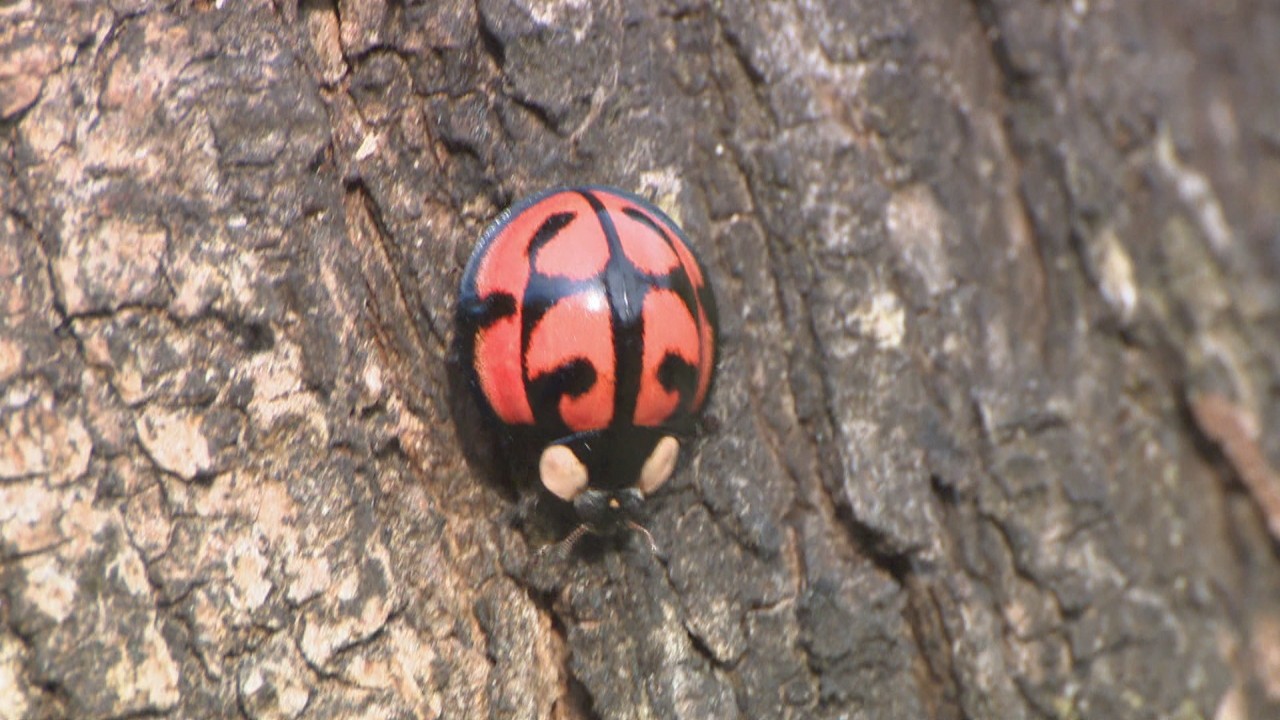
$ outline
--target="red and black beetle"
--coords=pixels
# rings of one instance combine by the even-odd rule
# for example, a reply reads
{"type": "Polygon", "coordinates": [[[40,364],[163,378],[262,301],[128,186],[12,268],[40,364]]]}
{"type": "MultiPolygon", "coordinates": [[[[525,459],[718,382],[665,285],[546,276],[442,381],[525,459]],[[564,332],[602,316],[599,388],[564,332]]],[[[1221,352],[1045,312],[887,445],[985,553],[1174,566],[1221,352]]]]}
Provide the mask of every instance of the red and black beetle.
{"type": "Polygon", "coordinates": [[[541,484],[550,494],[572,505],[580,523],[566,542],[570,543],[586,531],[610,536],[641,527],[636,521],[645,497],[662,485],[674,471],[681,439],[689,439],[712,386],[718,343],[717,311],[707,273],[674,221],[639,196],[612,188],[587,186],[549,190],[525,199],[502,213],[484,232],[463,274],[457,313],[459,359],[468,380],[490,418],[535,449],[541,484]]]}

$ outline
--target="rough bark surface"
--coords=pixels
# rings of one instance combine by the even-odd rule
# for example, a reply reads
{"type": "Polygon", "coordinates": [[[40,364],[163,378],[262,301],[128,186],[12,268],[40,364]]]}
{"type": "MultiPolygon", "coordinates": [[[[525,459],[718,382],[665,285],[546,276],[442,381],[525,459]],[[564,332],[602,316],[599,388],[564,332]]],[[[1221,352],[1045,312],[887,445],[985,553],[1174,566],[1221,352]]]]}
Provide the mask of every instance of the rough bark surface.
{"type": "Polygon", "coordinates": [[[1280,18],[1275,1],[798,0],[794,2],[517,0],[382,1],[0,1],[0,718],[243,717],[608,718],[1268,718],[1280,710],[1280,527],[1280,18]],[[646,194],[680,220],[709,263],[722,310],[724,351],[712,413],[720,420],[654,504],[651,528],[669,559],[651,558],[640,544],[541,563],[510,518],[518,494],[462,454],[446,369],[455,285],[477,233],[510,200],[553,184],[610,183],[646,194]]]}

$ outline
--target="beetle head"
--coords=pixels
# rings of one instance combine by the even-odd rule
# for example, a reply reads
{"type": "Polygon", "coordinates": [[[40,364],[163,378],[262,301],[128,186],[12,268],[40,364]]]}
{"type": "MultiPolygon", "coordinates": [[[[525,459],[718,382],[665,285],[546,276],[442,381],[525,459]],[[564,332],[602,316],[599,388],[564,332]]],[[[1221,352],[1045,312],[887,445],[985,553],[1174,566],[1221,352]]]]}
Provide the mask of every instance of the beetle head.
{"type": "MultiPolygon", "coordinates": [[[[612,464],[595,461],[585,463],[580,455],[590,455],[591,443],[580,441],[551,444],[542,451],[539,464],[539,476],[544,487],[555,496],[572,504],[585,532],[608,536],[620,535],[629,530],[645,530],[638,523],[642,516],[645,498],[661,487],[672,476],[678,458],[679,442],[671,435],[661,435],[653,442],[640,445],[635,462],[612,464]]],[[[582,532],[576,531],[572,536],[575,540],[582,532]]]]}

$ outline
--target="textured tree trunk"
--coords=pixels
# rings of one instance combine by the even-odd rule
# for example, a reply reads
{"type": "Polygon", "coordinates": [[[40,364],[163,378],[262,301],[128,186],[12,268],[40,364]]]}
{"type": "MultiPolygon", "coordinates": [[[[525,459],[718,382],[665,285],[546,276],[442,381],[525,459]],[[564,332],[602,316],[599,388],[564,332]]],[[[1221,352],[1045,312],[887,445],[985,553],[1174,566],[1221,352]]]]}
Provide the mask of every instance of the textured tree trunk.
{"type": "Polygon", "coordinates": [[[1280,5],[1269,0],[704,2],[697,0],[258,1],[7,0],[0,16],[0,718],[244,717],[385,718],[1278,718],[1280,713],[1280,158],[1280,5]],[[681,222],[709,265],[721,309],[724,350],[711,411],[718,421],[653,504],[651,527],[665,561],[636,543],[547,560],[511,518],[519,496],[482,450],[465,459],[473,424],[453,421],[448,368],[452,304],[462,267],[480,230],[513,199],[548,186],[582,182],[614,184],[648,196],[681,222]]]}

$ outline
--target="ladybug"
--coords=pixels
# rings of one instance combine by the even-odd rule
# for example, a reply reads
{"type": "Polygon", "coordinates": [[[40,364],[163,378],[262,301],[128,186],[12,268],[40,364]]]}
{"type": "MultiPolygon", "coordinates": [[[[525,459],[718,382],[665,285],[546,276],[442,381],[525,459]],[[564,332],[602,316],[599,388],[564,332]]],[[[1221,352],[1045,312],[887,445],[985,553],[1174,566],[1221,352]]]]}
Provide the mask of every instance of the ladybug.
{"type": "Polygon", "coordinates": [[[502,213],[483,233],[464,271],[457,308],[458,359],[485,414],[536,464],[542,489],[571,508],[579,524],[560,544],[570,546],[586,532],[613,537],[631,530],[642,532],[656,551],[652,538],[639,522],[645,498],[662,486],[674,472],[682,440],[690,439],[711,391],[717,358],[718,322],[714,296],[705,269],[678,226],[661,210],[634,194],[608,187],[588,186],[548,190],[523,200],[502,213]]]}

